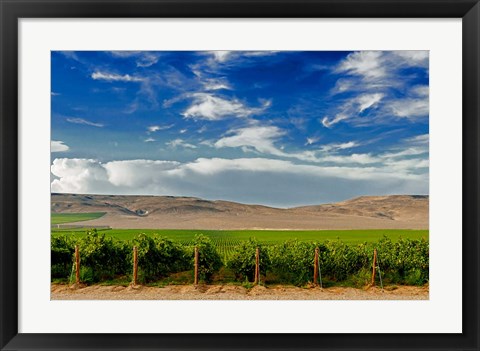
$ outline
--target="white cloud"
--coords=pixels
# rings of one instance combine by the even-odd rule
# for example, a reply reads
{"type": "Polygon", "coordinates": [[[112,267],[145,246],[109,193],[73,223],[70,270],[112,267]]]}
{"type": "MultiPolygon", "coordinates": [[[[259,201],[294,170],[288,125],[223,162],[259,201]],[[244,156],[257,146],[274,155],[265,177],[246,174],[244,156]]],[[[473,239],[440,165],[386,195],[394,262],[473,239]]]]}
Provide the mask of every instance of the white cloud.
{"type": "Polygon", "coordinates": [[[404,149],[400,149],[400,151],[395,151],[382,154],[380,156],[385,159],[395,159],[404,157],[409,156],[413,156],[420,155],[428,153],[428,147],[408,147],[404,149]]]}
{"type": "Polygon", "coordinates": [[[72,117],[68,117],[70,118],[66,118],[67,122],[76,124],[80,124],[97,127],[99,128],[104,127],[104,124],[100,123],[98,123],[86,120],[87,119],[72,117]]]}
{"type": "Polygon", "coordinates": [[[362,112],[376,105],[380,102],[384,95],[385,94],[378,93],[374,93],[376,94],[367,94],[359,96],[356,100],[356,101],[359,105],[358,111],[361,113],[362,112]]]}
{"type": "Polygon", "coordinates": [[[393,113],[395,115],[399,117],[411,118],[424,117],[429,115],[429,103],[428,99],[415,99],[405,98],[407,99],[402,99],[389,102],[389,107],[393,113]]]}
{"type": "Polygon", "coordinates": [[[91,78],[95,80],[103,80],[111,82],[113,81],[134,82],[141,82],[145,81],[145,78],[138,77],[134,76],[130,76],[129,74],[121,75],[113,73],[111,73],[97,72],[99,71],[92,73],[91,78]]]}
{"type": "Polygon", "coordinates": [[[145,51],[111,51],[110,53],[115,57],[124,58],[128,58],[135,57],[137,67],[149,67],[157,63],[161,54],[153,52],[145,51]]]}
{"type": "Polygon", "coordinates": [[[419,85],[412,88],[412,90],[413,94],[419,97],[428,97],[429,95],[429,86],[423,85],[419,85]]]}
{"type": "Polygon", "coordinates": [[[148,138],[143,141],[148,143],[149,142],[154,142],[157,140],[153,138],[148,138]]]}
{"type": "Polygon", "coordinates": [[[345,72],[349,74],[362,76],[367,79],[377,79],[385,76],[387,72],[386,69],[382,63],[382,57],[383,55],[381,51],[360,51],[349,54],[338,66],[337,69],[338,72],[345,72]]]}
{"type": "Polygon", "coordinates": [[[150,183],[156,184],[158,187],[158,180],[162,177],[157,177],[157,174],[161,174],[177,168],[180,164],[176,161],[150,160],[146,160],[141,159],[137,160],[112,161],[101,165],[106,169],[108,180],[113,186],[120,187],[128,187],[134,189],[148,187],[150,183]]]}
{"type": "Polygon", "coordinates": [[[392,55],[399,57],[405,61],[400,64],[407,65],[424,67],[428,67],[429,59],[429,51],[423,50],[416,50],[412,51],[406,50],[400,50],[396,51],[392,51],[392,55]]]}
{"type": "Polygon", "coordinates": [[[377,123],[387,123],[392,120],[400,118],[422,118],[428,116],[428,100],[429,90],[428,85],[419,85],[411,87],[412,83],[428,74],[429,51],[360,51],[349,54],[333,70],[339,77],[332,91],[332,96],[348,93],[359,95],[351,97],[342,104],[338,104],[328,111],[321,121],[324,126],[330,128],[341,121],[357,125],[367,125],[377,123]],[[419,68],[423,70],[405,73],[405,69],[419,68]]]}
{"type": "Polygon", "coordinates": [[[224,79],[215,79],[211,78],[213,79],[208,79],[203,82],[204,89],[207,90],[213,91],[214,90],[222,90],[222,89],[226,90],[230,90],[232,89],[229,83],[224,79]]]}
{"type": "Polygon", "coordinates": [[[166,125],[162,126],[158,125],[154,125],[150,126],[147,128],[148,132],[155,132],[163,130],[166,130],[171,128],[175,125],[173,124],[169,125],[166,125]]]}
{"type": "Polygon", "coordinates": [[[429,142],[429,134],[422,134],[410,138],[404,139],[407,143],[418,144],[428,144],[429,142]]]}
{"type": "Polygon", "coordinates": [[[62,141],[51,140],[51,152],[64,152],[69,150],[69,146],[67,145],[62,141]]]}
{"type": "Polygon", "coordinates": [[[350,54],[336,67],[335,71],[361,77],[368,82],[376,81],[394,76],[399,69],[410,67],[420,67],[424,68],[428,67],[429,51],[358,51],[350,54]]]}
{"type": "Polygon", "coordinates": [[[175,139],[166,143],[165,144],[170,147],[174,148],[181,147],[186,148],[195,149],[198,147],[194,145],[186,142],[182,139],[178,138],[179,139],[175,139]]]}
{"type": "Polygon", "coordinates": [[[190,96],[194,99],[192,105],[183,112],[183,117],[188,118],[203,119],[212,121],[219,120],[230,117],[237,117],[242,118],[261,113],[270,106],[271,102],[266,100],[261,107],[255,108],[248,107],[238,100],[236,99],[228,99],[220,97],[207,93],[195,93],[190,96]]]}
{"type": "Polygon", "coordinates": [[[308,137],[307,136],[305,145],[311,145],[319,141],[321,139],[318,137],[308,137]]]}
{"type": "Polygon", "coordinates": [[[358,147],[359,145],[357,142],[353,141],[348,141],[350,142],[342,143],[333,143],[325,145],[324,144],[321,148],[321,151],[326,152],[341,150],[349,149],[351,148],[358,147]]]}
{"type": "Polygon", "coordinates": [[[339,122],[348,118],[348,116],[342,113],[338,113],[334,118],[330,120],[328,116],[323,117],[323,118],[321,121],[322,125],[325,127],[329,128],[335,124],[336,124],[339,122]]]}
{"type": "Polygon", "coordinates": [[[230,130],[227,134],[233,134],[231,135],[220,139],[214,144],[216,148],[229,147],[245,147],[257,150],[258,152],[275,155],[283,155],[283,152],[277,149],[274,145],[274,141],[285,134],[285,132],[274,126],[254,126],[234,130],[230,130]]]}
{"type": "Polygon", "coordinates": [[[232,52],[230,51],[225,51],[219,50],[217,51],[212,51],[210,52],[213,56],[215,60],[219,62],[223,62],[227,61],[232,52]]]}
{"type": "Polygon", "coordinates": [[[383,161],[381,158],[373,156],[370,154],[353,154],[345,156],[328,156],[322,157],[321,161],[328,162],[332,162],[338,164],[356,164],[354,163],[363,164],[369,164],[378,163],[383,161]]]}
{"type": "Polygon", "coordinates": [[[379,93],[374,93],[372,94],[365,94],[358,96],[352,98],[348,100],[339,107],[340,112],[336,114],[334,118],[330,119],[326,116],[320,121],[325,127],[329,128],[338,123],[344,120],[351,119],[355,119],[363,112],[369,109],[375,108],[383,98],[385,94],[379,93]]]}
{"type": "Polygon", "coordinates": [[[183,163],[167,161],[137,160],[115,161],[104,163],[95,160],[79,159],[55,159],[51,168],[52,172],[58,179],[53,180],[51,186],[53,192],[74,193],[123,194],[147,194],[183,196],[195,196],[208,199],[218,199],[278,206],[292,206],[337,201],[365,194],[419,194],[428,193],[428,173],[415,174],[406,172],[406,167],[387,168],[383,167],[346,167],[311,165],[299,165],[289,161],[258,158],[225,159],[221,158],[200,158],[194,161],[183,163]]]}

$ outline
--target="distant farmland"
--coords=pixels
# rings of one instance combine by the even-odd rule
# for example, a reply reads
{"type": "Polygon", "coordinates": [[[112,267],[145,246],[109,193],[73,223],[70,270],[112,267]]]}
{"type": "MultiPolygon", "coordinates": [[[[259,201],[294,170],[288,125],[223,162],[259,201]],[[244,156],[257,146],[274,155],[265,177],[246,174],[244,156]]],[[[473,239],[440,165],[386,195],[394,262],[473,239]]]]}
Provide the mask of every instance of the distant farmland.
{"type": "Polygon", "coordinates": [[[106,214],[104,213],[106,212],[95,212],[91,213],[52,213],[51,216],[51,223],[52,225],[56,224],[60,224],[76,222],[85,221],[96,219],[101,217],[106,214]]]}

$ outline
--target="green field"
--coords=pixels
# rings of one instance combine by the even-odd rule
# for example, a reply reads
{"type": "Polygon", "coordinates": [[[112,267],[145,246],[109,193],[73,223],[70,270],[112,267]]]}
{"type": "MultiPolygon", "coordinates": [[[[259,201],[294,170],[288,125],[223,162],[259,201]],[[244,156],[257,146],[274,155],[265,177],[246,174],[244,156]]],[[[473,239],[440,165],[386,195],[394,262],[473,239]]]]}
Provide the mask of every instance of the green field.
{"type": "MultiPolygon", "coordinates": [[[[98,233],[104,233],[107,237],[111,237],[116,240],[131,240],[141,233],[148,235],[158,235],[166,237],[172,240],[186,244],[193,243],[196,234],[202,234],[208,236],[214,243],[219,253],[223,256],[228,256],[243,241],[254,238],[263,243],[268,245],[282,242],[293,239],[297,239],[301,241],[318,242],[323,242],[329,240],[340,240],[346,243],[355,244],[366,242],[375,242],[381,239],[385,236],[389,238],[393,241],[397,241],[401,238],[408,239],[419,239],[423,238],[428,240],[429,234],[429,230],[395,230],[391,229],[371,230],[294,230],[290,231],[280,230],[185,230],[163,229],[99,229],[98,233]]],[[[52,224],[84,221],[101,217],[104,213],[74,213],[70,214],[52,214],[52,224]]],[[[52,228],[52,236],[68,236],[78,238],[86,237],[86,229],[82,228],[74,229],[60,229],[52,228]]]]}
{"type": "MultiPolygon", "coordinates": [[[[144,233],[148,235],[160,235],[168,238],[174,241],[182,242],[187,244],[193,242],[195,234],[203,234],[211,238],[221,255],[229,255],[241,241],[247,240],[250,238],[255,238],[265,244],[273,244],[291,239],[297,239],[301,241],[315,241],[322,242],[328,240],[340,240],[346,243],[353,244],[367,242],[375,242],[386,236],[394,242],[401,238],[408,239],[419,239],[424,238],[428,240],[429,233],[428,230],[331,230],[305,231],[287,231],[265,230],[233,230],[229,231],[221,230],[173,230],[161,229],[157,230],[151,229],[112,229],[98,231],[117,240],[132,240],[140,233],[144,233]]],[[[51,232],[55,236],[64,235],[80,238],[86,235],[85,229],[80,230],[57,230],[51,232]]]]}
{"type": "Polygon", "coordinates": [[[106,212],[96,212],[92,213],[51,213],[51,223],[52,225],[56,224],[60,224],[76,222],[85,221],[96,219],[101,217],[106,214],[104,213],[106,212]]]}

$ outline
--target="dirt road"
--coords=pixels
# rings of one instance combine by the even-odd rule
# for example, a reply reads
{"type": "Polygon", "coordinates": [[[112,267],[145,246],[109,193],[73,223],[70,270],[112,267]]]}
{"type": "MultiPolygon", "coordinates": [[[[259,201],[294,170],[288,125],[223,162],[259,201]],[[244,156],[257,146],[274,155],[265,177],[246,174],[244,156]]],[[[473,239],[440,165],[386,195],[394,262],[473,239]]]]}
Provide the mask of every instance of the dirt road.
{"type": "Polygon", "coordinates": [[[248,290],[242,286],[226,285],[200,285],[196,288],[191,285],[172,285],[161,288],[141,286],[134,287],[112,286],[106,286],[96,285],[78,288],[73,288],[67,285],[51,284],[51,300],[58,300],[429,300],[429,287],[400,286],[387,288],[383,291],[377,287],[362,289],[335,287],[323,289],[318,288],[306,288],[279,286],[256,286],[248,290]]]}

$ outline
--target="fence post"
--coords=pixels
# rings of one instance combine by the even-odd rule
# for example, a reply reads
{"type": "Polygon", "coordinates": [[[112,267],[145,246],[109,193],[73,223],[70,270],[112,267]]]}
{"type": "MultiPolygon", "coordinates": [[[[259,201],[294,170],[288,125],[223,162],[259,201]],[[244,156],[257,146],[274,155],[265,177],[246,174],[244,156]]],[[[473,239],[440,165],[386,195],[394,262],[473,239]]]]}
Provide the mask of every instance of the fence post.
{"type": "Polygon", "coordinates": [[[256,250],[255,263],[255,276],[254,283],[255,285],[259,283],[260,279],[259,260],[259,249],[257,246],[256,250]]]}
{"type": "Polygon", "coordinates": [[[198,284],[198,279],[199,261],[199,251],[197,246],[195,246],[194,259],[194,285],[197,286],[198,284]]]}
{"type": "Polygon", "coordinates": [[[313,283],[315,286],[318,285],[319,267],[318,268],[319,256],[319,248],[317,247],[315,248],[314,263],[314,272],[313,283]]]}
{"type": "Polygon", "coordinates": [[[75,245],[75,261],[76,276],[76,281],[77,287],[80,283],[80,259],[79,246],[77,245],[75,245]]]}
{"type": "Polygon", "coordinates": [[[132,285],[135,286],[136,286],[137,282],[138,268],[138,251],[136,246],[134,246],[133,249],[133,278],[132,285]]]}
{"type": "Polygon", "coordinates": [[[377,255],[377,249],[374,249],[374,253],[372,269],[372,275],[371,286],[374,286],[375,284],[376,267],[377,255]]]}

